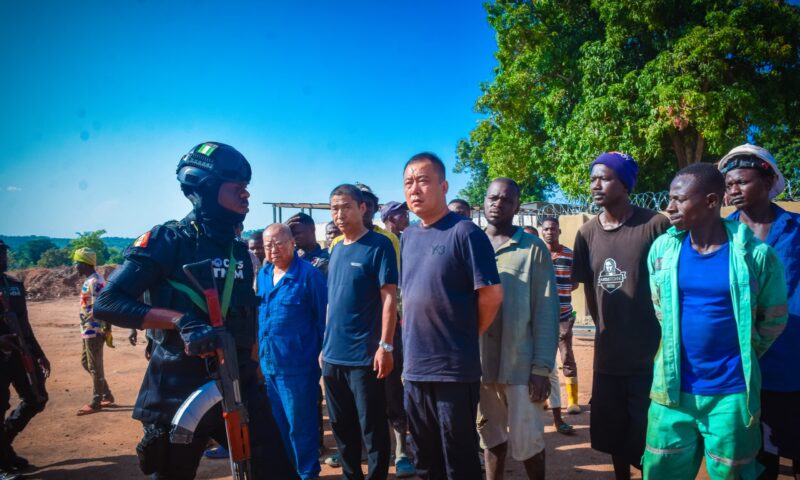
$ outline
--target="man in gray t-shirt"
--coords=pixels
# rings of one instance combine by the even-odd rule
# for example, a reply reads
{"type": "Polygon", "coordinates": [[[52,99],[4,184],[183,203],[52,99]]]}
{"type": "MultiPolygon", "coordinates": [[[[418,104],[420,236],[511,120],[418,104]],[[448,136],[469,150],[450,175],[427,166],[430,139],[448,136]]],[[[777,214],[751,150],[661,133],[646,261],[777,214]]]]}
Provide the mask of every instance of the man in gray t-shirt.
{"type": "Polygon", "coordinates": [[[448,189],[443,162],[432,153],[421,153],[411,158],[404,168],[404,188],[407,206],[421,219],[421,223],[407,228],[402,236],[401,255],[401,282],[404,311],[403,342],[405,350],[404,376],[405,382],[405,402],[411,434],[417,446],[417,475],[424,479],[479,480],[482,475],[476,451],[478,447],[475,431],[475,423],[480,384],[479,337],[493,321],[502,302],[502,291],[491,245],[485,233],[470,221],[448,211],[445,197],[448,189]]]}

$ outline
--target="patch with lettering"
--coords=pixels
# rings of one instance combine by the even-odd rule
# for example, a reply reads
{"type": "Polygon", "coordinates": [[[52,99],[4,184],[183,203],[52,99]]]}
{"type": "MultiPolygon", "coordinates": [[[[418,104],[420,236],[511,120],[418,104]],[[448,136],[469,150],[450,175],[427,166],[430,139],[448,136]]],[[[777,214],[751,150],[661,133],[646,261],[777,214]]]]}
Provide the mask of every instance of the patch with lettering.
{"type": "MultiPolygon", "coordinates": [[[[212,265],[212,269],[215,279],[225,279],[227,275],[228,269],[230,266],[230,259],[226,258],[215,258],[211,260],[212,265]]],[[[234,279],[240,280],[244,278],[244,262],[237,259],[235,267],[234,279]]]]}
{"type": "Polygon", "coordinates": [[[611,258],[607,258],[604,262],[604,266],[598,277],[598,285],[608,293],[612,293],[621,288],[624,282],[627,277],[627,273],[617,268],[617,264],[615,260],[611,258]]]}

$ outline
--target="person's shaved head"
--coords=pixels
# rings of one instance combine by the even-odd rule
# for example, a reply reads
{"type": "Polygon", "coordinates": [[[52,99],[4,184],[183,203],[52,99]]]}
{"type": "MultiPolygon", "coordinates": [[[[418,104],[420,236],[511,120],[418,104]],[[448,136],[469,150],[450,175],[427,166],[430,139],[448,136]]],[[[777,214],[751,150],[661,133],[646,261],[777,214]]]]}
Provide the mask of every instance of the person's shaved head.
{"type": "Polygon", "coordinates": [[[675,178],[682,176],[689,176],[693,177],[693,182],[702,194],[707,194],[713,193],[718,194],[721,199],[725,192],[725,179],[723,175],[713,164],[707,163],[694,163],[683,168],[676,173],[675,178]]]}
{"type": "Polygon", "coordinates": [[[448,209],[453,212],[466,218],[471,218],[471,208],[470,204],[466,201],[462,199],[457,198],[452,200],[448,203],[448,209]]]}
{"type": "Polygon", "coordinates": [[[436,155],[430,152],[421,152],[411,157],[404,166],[404,172],[407,170],[409,165],[421,162],[430,162],[437,173],[438,173],[440,182],[446,180],[446,169],[442,160],[436,155]]]}
{"type": "Polygon", "coordinates": [[[282,239],[289,238],[293,238],[292,234],[291,229],[288,225],[281,223],[276,223],[267,227],[264,232],[264,237],[271,236],[269,237],[282,239]]]}
{"type": "Polygon", "coordinates": [[[518,199],[520,198],[521,192],[520,188],[517,183],[512,179],[505,177],[498,177],[491,182],[492,184],[497,183],[501,183],[508,186],[512,191],[516,193],[518,199]]]}
{"type": "Polygon", "coordinates": [[[291,263],[294,256],[294,239],[290,226],[280,223],[276,223],[269,226],[264,230],[263,239],[264,250],[267,256],[267,260],[271,262],[276,266],[283,269],[287,268],[291,263]]]}

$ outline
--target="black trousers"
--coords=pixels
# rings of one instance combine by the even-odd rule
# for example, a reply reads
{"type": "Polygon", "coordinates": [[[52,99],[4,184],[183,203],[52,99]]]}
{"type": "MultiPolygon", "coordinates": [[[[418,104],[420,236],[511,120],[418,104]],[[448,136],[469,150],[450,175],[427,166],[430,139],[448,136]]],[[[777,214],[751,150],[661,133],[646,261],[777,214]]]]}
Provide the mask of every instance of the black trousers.
{"type": "Polygon", "coordinates": [[[649,394],[652,382],[652,374],[638,375],[613,375],[594,372],[591,401],[590,430],[591,445],[593,449],[616,456],[624,458],[633,466],[641,470],[641,460],[645,450],[648,413],[650,402],[649,394]]]}
{"type": "Polygon", "coordinates": [[[479,480],[483,478],[477,453],[478,449],[478,437],[476,433],[476,421],[480,382],[423,382],[405,381],[405,402],[410,431],[416,445],[416,462],[417,476],[424,480],[479,480]]]}
{"type": "MultiPolygon", "coordinates": [[[[247,407],[249,418],[249,429],[251,448],[251,462],[252,478],[259,480],[281,479],[294,480],[300,478],[288,457],[277,426],[273,417],[270,404],[264,387],[254,378],[240,388],[247,407]]],[[[186,445],[169,443],[168,438],[163,445],[166,450],[162,465],[151,478],[155,480],[188,480],[193,479],[209,438],[213,439],[226,448],[228,446],[221,405],[217,405],[209,410],[200,422],[194,434],[192,443],[186,445]]],[[[169,432],[169,426],[159,426],[165,432],[169,432]]],[[[145,431],[152,429],[154,425],[145,425],[145,431]]]]}
{"type": "Polygon", "coordinates": [[[360,480],[364,478],[361,467],[362,434],[366,445],[368,456],[368,472],[367,479],[382,480],[387,479],[390,456],[390,442],[387,418],[384,381],[377,379],[377,373],[370,367],[360,367],[335,365],[324,362],[322,368],[322,374],[332,430],[340,453],[344,477],[351,480],[360,480]]]}
{"type": "Polygon", "coordinates": [[[407,433],[407,418],[404,403],[404,389],[402,380],[403,360],[403,352],[402,335],[399,327],[395,332],[393,344],[394,348],[393,356],[394,360],[394,367],[390,375],[386,377],[385,384],[387,411],[388,419],[395,431],[407,433]]]}
{"type": "Polygon", "coordinates": [[[11,445],[15,437],[21,432],[34,416],[44,410],[48,397],[45,387],[45,382],[43,374],[37,365],[36,373],[43,391],[43,399],[36,398],[29,382],[21,360],[17,354],[13,354],[4,360],[0,360],[0,408],[2,412],[3,426],[0,432],[0,447],[4,452],[7,446],[11,445]],[[14,410],[6,417],[6,413],[10,407],[10,388],[12,384],[21,401],[14,410]]]}

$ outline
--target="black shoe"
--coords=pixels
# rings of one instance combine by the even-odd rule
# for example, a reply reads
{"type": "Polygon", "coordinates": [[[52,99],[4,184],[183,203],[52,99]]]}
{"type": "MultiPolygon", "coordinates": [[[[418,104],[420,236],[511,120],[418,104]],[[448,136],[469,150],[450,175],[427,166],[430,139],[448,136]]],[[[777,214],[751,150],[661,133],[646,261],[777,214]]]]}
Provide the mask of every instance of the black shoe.
{"type": "Polygon", "coordinates": [[[21,480],[23,477],[19,474],[12,471],[8,469],[4,466],[0,466],[0,480],[21,480]]]}
{"type": "Polygon", "coordinates": [[[6,452],[5,461],[6,464],[15,470],[25,470],[29,468],[30,464],[27,459],[16,454],[12,447],[9,445],[6,452]]]}

